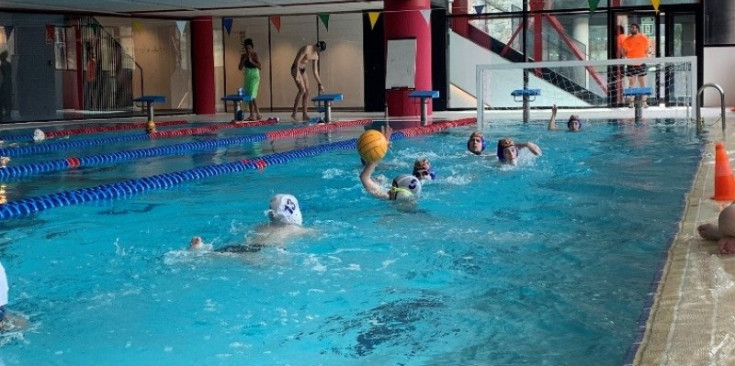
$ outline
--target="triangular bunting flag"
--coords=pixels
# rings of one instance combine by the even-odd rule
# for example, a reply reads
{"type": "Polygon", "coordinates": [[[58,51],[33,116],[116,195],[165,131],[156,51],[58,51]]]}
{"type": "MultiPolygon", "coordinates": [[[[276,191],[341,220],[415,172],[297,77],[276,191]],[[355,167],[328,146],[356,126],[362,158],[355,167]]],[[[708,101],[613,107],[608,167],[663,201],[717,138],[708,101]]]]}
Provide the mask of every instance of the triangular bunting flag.
{"type": "Polygon", "coordinates": [[[479,6],[474,6],[474,8],[476,12],[476,14],[482,14],[484,9],[485,5],[477,5],[479,6]]]}
{"type": "Polygon", "coordinates": [[[659,10],[660,0],[651,0],[653,6],[656,12],[660,11],[659,10]]]}
{"type": "Polygon", "coordinates": [[[280,16],[271,16],[269,17],[271,22],[274,26],[276,28],[277,32],[281,32],[280,31],[281,24],[280,19],[281,21],[280,16]]]}
{"type": "Polygon", "coordinates": [[[326,29],[328,32],[330,14],[321,13],[317,15],[320,18],[326,29]]]}
{"type": "Polygon", "coordinates": [[[371,26],[371,30],[374,28],[380,15],[380,13],[378,12],[369,12],[368,14],[371,26]]]}
{"type": "Polygon", "coordinates": [[[53,44],[55,41],[55,25],[46,25],[46,44],[53,44]]]}
{"type": "Polygon", "coordinates": [[[183,35],[184,32],[187,24],[187,21],[176,21],[176,24],[178,29],[180,33],[180,35],[183,35]]]}
{"type": "Polygon", "coordinates": [[[231,18],[222,18],[223,26],[225,29],[228,35],[230,35],[232,27],[233,21],[233,19],[231,18]]]}
{"type": "Polygon", "coordinates": [[[14,26],[5,26],[4,28],[6,39],[9,39],[11,36],[14,29],[14,26]]]}
{"type": "Polygon", "coordinates": [[[420,11],[425,20],[428,26],[428,24],[430,24],[431,9],[424,9],[420,11]]]}
{"type": "MultiPolygon", "coordinates": [[[[135,32],[141,32],[143,28],[143,24],[141,22],[137,21],[133,21],[132,23],[132,27],[135,32]]],[[[93,25],[93,29],[96,28],[94,23],[93,25]]]]}
{"type": "Polygon", "coordinates": [[[595,12],[599,4],[600,0],[588,0],[589,4],[590,12],[595,12]]]}

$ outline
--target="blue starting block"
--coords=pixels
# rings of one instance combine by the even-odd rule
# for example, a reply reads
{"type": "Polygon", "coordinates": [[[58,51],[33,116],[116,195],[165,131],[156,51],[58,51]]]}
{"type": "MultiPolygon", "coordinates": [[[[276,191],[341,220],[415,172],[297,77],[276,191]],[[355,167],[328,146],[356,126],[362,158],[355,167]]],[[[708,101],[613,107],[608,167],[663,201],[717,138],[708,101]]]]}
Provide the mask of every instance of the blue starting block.
{"type": "Polygon", "coordinates": [[[434,99],[439,97],[439,91],[433,90],[415,90],[409,94],[409,98],[416,98],[420,100],[421,106],[421,112],[420,116],[422,125],[424,125],[426,122],[428,111],[428,99],[434,99]]]}
{"type": "Polygon", "coordinates": [[[532,89],[524,88],[522,89],[517,89],[512,91],[511,95],[514,99],[515,102],[522,102],[523,112],[523,119],[526,124],[529,121],[530,113],[530,102],[535,101],[536,97],[541,95],[541,89],[532,89]]]}
{"type": "Polygon", "coordinates": [[[140,97],[133,100],[134,102],[139,103],[145,103],[147,114],[148,121],[153,121],[154,115],[154,110],[153,103],[162,103],[166,102],[166,97],[161,95],[145,95],[140,97]]]}
{"type": "Polygon", "coordinates": [[[233,102],[234,112],[234,120],[239,121],[238,116],[238,112],[241,111],[241,102],[248,102],[252,101],[252,97],[249,95],[233,94],[231,95],[227,95],[221,98],[222,101],[225,102],[225,109],[228,101],[233,102]]]}
{"type": "Polygon", "coordinates": [[[623,90],[623,96],[627,97],[631,95],[634,99],[635,119],[636,122],[640,122],[642,115],[643,96],[649,96],[653,94],[652,87],[634,87],[632,88],[627,88],[623,90]]]}
{"type": "Polygon", "coordinates": [[[344,99],[343,94],[339,93],[333,94],[320,94],[310,100],[317,104],[317,111],[324,112],[324,121],[328,123],[331,121],[331,108],[333,103],[341,101],[344,99]]]}

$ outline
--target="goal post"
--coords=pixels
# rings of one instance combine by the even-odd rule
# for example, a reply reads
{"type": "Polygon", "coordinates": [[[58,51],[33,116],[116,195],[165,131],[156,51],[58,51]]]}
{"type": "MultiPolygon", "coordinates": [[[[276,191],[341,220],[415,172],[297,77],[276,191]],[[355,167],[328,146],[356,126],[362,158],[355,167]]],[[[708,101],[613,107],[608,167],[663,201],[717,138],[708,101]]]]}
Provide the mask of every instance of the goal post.
{"type": "Polygon", "coordinates": [[[667,107],[685,107],[687,118],[691,115],[691,107],[696,109],[697,67],[697,58],[693,56],[637,59],[625,59],[570,61],[551,61],[515,63],[481,64],[476,67],[476,90],[478,123],[482,126],[485,120],[485,110],[524,109],[524,105],[531,108],[548,108],[555,104],[560,108],[611,108],[627,106],[631,101],[622,94],[624,90],[631,87],[639,87],[641,79],[645,82],[645,86],[651,88],[651,95],[647,97],[650,104],[663,105],[667,107]]]}

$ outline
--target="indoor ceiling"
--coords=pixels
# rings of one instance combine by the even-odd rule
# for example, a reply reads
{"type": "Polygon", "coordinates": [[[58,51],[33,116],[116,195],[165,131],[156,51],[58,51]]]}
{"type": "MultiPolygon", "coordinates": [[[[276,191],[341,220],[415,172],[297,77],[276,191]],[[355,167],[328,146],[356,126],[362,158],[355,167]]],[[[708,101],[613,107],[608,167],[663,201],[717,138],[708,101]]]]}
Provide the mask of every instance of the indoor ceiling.
{"type": "Polygon", "coordinates": [[[335,0],[317,0],[313,1],[303,0],[0,0],[0,12],[7,11],[27,10],[62,13],[87,13],[112,16],[159,17],[187,19],[199,16],[232,17],[295,14],[311,14],[323,12],[350,12],[366,10],[378,10],[383,8],[383,1],[335,0]]]}

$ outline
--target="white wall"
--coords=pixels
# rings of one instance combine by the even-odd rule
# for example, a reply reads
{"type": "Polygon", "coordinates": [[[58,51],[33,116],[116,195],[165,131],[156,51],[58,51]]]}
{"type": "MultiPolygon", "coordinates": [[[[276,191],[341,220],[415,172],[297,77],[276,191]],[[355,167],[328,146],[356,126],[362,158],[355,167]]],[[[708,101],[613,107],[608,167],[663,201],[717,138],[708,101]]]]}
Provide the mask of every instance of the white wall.
{"type": "MultiPolygon", "coordinates": [[[[732,71],[735,64],[732,60],[733,54],[735,54],[735,47],[705,47],[703,59],[703,80],[702,84],[709,83],[715,83],[720,85],[725,91],[725,106],[731,106],[735,105],[735,72],[732,71]]],[[[704,107],[719,107],[720,103],[720,97],[718,92],[713,89],[709,88],[704,92],[704,107]]]]}
{"type": "MultiPolygon", "coordinates": [[[[331,14],[328,31],[317,15],[281,16],[280,32],[276,30],[267,17],[235,18],[230,35],[225,35],[225,76],[227,80],[227,93],[232,93],[242,85],[242,73],[237,70],[241,50],[240,39],[253,38],[262,66],[258,100],[261,109],[266,110],[272,105],[277,109],[288,109],[292,107],[297,90],[290,72],[290,68],[299,49],[304,45],[317,43],[317,26],[319,39],[327,43],[327,50],[320,55],[320,75],[327,93],[342,93],[345,101],[335,104],[336,108],[345,107],[362,108],[364,104],[364,79],[362,17],[361,13],[331,14]],[[270,27],[270,50],[268,40],[268,27],[270,27]],[[271,86],[273,96],[271,101],[271,86]]],[[[317,93],[317,84],[313,77],[311,64],[308,65],[306,74],[309,79],[310,95],[314,97],[317,93]]],[[[218,81],[218,93],[222,84],[218,81]]]]}

